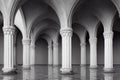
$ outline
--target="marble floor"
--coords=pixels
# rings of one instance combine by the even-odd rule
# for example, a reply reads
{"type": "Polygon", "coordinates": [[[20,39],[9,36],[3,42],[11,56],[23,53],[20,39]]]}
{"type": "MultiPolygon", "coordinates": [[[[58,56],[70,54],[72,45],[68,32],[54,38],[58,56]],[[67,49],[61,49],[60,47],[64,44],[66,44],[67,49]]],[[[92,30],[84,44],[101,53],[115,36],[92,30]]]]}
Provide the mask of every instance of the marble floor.
{"type": "MultiPolygon", "coordinates": [[[[17,72],[19,73],[15,75],[2,75],[2,74],[0,76],[0,80],[120,80],[120,66],[115,66],[115,72],[113,73],[104,73],[103,70],[103,66],[99,66],[98,69],[89,69],[88,65],[87,67],[73,66],[74,75],[61,75],[59,69],[61,67],[43,66],[39,66],[31,67],[31,70],[22,70],[22,68],[23,67],[19,66],[17,72]]],[[[0,73],[1,73],[3,72],[1,70],[0,73]]],[[[2,68],[1,66],[0,69],[2,68]]]]}

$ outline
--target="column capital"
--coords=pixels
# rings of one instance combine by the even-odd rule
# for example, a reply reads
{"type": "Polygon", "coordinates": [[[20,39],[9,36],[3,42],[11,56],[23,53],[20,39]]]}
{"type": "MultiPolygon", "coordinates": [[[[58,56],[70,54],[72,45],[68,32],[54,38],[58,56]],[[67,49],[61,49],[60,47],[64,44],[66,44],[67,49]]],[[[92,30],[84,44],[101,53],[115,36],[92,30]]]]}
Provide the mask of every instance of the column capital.
{"type": "Polygon", "coordinates": [[[35,44],[30,46],[31,48],[35,48],[36,47],[35,44]]]}
{"type": "Polygon", "coordinates": [[[53,45],[54,47],[58,47],[58,43],[56,42],[54,42],[53,45]]]}
{"type": "Polygon", "coordinates": [[[5,35],[14,35],[15,33],[15,28],[13,27],[8,27],[10,28],[6,27],[3,27],[3,31],[5,35]]]}
{"type": "Polygon", "coordinates": [[[25,45],[30,45],[31,41],[30,39],[24,39],[26,40],[22,40],[22,43],[25,45]]]}
{"type": "Polygon", "coordinates": [[[73,32],[74,31],[70,28],[66,29],[61,29],[60,32],[61,36],[65,37],[68,36],[72,37],[73,32]]]}
{"type": "Polygon", "coordinates": [[[114,35],[113,31],[108,31],[110,32],[104,32],[103,34],[105,39],[106,38],[113,38],[113,33],[114,35]]]}
{"type": "Polygon", "coordinates": [[[89,39],[90,44],[95,43],[97,42],[97,38],[95,37],[89,39]]]}
{"type": "Polygon", "coordinates": [[[86,46],[86,43],[81,43],[80,45],[81,47],[86,46]]]}
{"type": "Polygon", "coordinates": [[[48,48],[52,48],[52,44],[48,44],[48,48]]]}

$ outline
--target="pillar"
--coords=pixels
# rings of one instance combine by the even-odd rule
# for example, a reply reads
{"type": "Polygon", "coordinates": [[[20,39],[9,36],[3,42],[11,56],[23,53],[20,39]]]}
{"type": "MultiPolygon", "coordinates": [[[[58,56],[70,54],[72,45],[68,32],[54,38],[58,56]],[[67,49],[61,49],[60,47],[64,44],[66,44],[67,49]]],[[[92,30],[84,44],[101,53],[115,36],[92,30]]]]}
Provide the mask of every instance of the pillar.
{"type": "Polygon", "coordinates": [[[23,69],[30,69],[30,41],[31,43],[30,39],[26,39],[22,41],[23,43],[23,69]]]}
{"type": "Polygon", "coordinates": [[[6,73],[4,74],[9,73],[15,72],[14,63],[14,45],[13,41],[14,37],[15,28],[11,26],[10,28],[3,27],[4,37],[4,65],[2,69],[3,73],[6,73]]]}
{"type": "Polygon", "coordinates": [[[81,45],[81,66],[85,66],[86,64],[86,43],[81,43],[80,47],[81,45]]]}
{"type": "Polygon", "coordinates": [[[58,59],[59,61],[58,54],[58,44],[57,40],[55,41],[53,41],[53,66],[58,66],[59,64],[58,59]]]}
{"type": "Polygon", "coordinates": [[[93,37],[89,39],[90,47],[90,68],[97,68],[97,38],[95,37],[93,37]]]}
{"type": "Polygon", "coordinates": [[[72,51],[72,29],[64,29],[60,31],[60,33],[62,37],[62,66],[61,70],[62,74],[71,74],[72,72],[72,62],[71,64],[72,58],[71,59],[72,51]]]}
{"type": "Polygon", "coordinates": [[[107,72],[113,72],[113,32],[112,31],[110,32],[104,32],[103,36],[104,34],[104,43],[105,41],[104,46],[104,71],[107,72]]]}
{"type": "Polygon", "coordinates": [[[49,66],[53,65],[53,52],[52,45],[52,41],[49,41],[48,44],[48,65],[51,65],[49,66]]]}
{"type": "Polygon", "coordinates": [[[30,48],[31,48],[30,57],[30,63],[33,67],[35,64],[35,43],[31,43],[30,48]]]}

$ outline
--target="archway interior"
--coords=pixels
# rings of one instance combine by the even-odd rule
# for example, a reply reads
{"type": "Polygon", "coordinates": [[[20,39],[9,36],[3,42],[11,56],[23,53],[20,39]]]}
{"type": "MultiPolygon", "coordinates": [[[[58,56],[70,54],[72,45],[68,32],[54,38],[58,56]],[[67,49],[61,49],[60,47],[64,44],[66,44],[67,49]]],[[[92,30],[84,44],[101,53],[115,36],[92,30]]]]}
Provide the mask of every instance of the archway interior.
{"type": "Polygon", "coordinates": [[[16,26],[16,30],[15,34],[16,38],[15,42],[16,50],[16,61],[17,65],[22,65],[23,63],[23,49],[22,38],[22,34],[18,28],[16,26]]]}
{"type": "Polygon", "coordinates": [[[39,36],[40,37],[36,40],[35,45],[36,43],[35,52],[35,65],[48,65],[48,45],[47,41],[39,36]]]}

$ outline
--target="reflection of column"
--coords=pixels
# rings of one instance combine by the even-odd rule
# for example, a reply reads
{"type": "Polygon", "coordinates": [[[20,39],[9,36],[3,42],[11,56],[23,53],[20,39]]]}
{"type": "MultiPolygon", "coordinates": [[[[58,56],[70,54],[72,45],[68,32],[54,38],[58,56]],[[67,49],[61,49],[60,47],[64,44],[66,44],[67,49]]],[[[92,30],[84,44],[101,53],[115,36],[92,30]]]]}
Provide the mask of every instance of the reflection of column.
{"type": "Polygon", "coordinates": [[[36,76],[35,71],[35,67],[33,66],[31,66],[30,74],[31,76],[30,75],[30,80],[35,80],[35,74],[36,76]]]}
{"type": "Polygon", "coordinates": [[[62,75],[61,80],[73,80],[72,77],[66,75],[62,75]]]}
{"type": "Polygon", "coordinates": [[[35,43],[31,43],[30,48],[31,48],[30,57],[30,63],[31,65],[35,65],[35,43]]]}
{"type": "Polygon", "coordinates": [[[2,80],[15,80],[15,76],[5,75],[4,75],[2,80]]]}
{"type": "Polygon", "coordinates": [[[104,76],[104,80],[114,80],[113,77],[113,73],[105,73],[104,76]]]}
{"type": "Polygon", "coordinates": [[[48,44],[48,65],[52,65],[53,63],[53,54],[52,45],[52,41],[49,41],[48,44]]]}
{"type": "Polygon", "coordinates": [[[113,70],[113,32],[112,31],[110,32],[104,32],[104,37],[105,43],[104,44],[105,48],[104,46],[105,50],[104,48],[105,52],[104,53],[104,59],[105,57],[104,61],[105,59],[104,64],[104,71],[107,72],[112,72],[113,70]]]}
{"type": "Polygon", "coordinates": [[[53,66],[48,66],[48,80],[53,80],[53,66]]]}
{"type": "Polygon", "coordinates": [[[26,69],[30,69],[30,42],[32,42],[28,39],[24,40],[23,41],[23,68],[26,69]]]}
{"type": "Polygon", "coordinates": [[[90,68],[97,68],[97,38],[91,38],[89,39],[90,45],[90,68]]]}
{"type": "Polygon", "coordinates": [[[53,76],[54,80],[58,80],[59,78],[59,67],[53,67],[53,76]]]}
{"type": "Polygon", "coordinates": [[[71,45],[72,41],[71,38],[72,40],[72,29],[64,29],[60,31],[62,38],[62,69],[61,67],[62,74],[71,74],[72,70],[72,62],[71,64],[72,58],[71,60],[72,56],[71,57],[72,53],[72,43],[71,45]]]}
{"type": "Polygon", "coordinates": [[[8,73],[13,72],[15,71],[14,66],[14,43],[13,45],[14,36],[15,28],[13,27],[7,28],[3,27],[4,35],[4,65],[3,69],[2,69],[4,73],[8,73]]]}
{"type": "Polygon", "coordinates": [[[86,64],[86,43],[81,43],[81,66],[87,65],[86,64]]]}
{"type": "Polygon", "coordinates": [[[80,77],[81,75],[81,80],[86,80],[86,76],[87,78],[86,73],[86,66],[81,66],[80,72],[81,70],[80,75],[81,73],[80,77]]]}
{"type": "Polygon", "coordinates": [[[58,42],[57,41],[53,41],[53,64],[54,66],[58,66],[59,63],[58,62],[59,58],[58,60],[58,42]]]}
{"type": "Polygon", "coordinates": [[[97,80],[97,69],[90,69],[90,80],[97,80]]]}
{"type": "Polygon", "coordinates": [[[30,74],[30,70],[23,70],[23,80],[30,80],[30,76],[33,76],[31,75],[30,74]]]}

